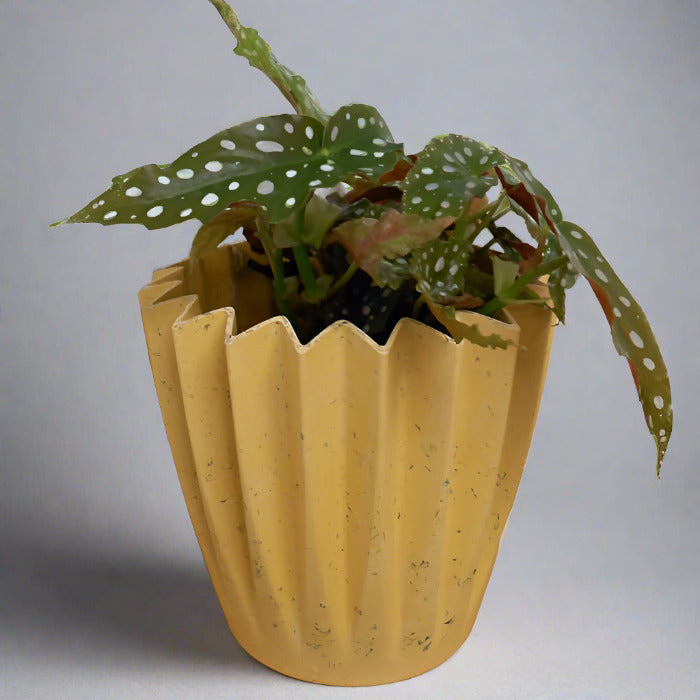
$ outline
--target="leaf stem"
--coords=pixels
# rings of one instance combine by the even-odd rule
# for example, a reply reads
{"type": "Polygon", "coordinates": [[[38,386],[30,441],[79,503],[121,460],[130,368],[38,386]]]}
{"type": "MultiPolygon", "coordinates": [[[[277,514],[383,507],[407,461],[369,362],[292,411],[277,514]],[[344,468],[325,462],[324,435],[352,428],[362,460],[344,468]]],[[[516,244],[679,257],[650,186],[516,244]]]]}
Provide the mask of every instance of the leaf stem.
{"type": "Polygon", "coordinates": [[[286,287],[284,279],[283,250],[275,248],[266,220],[261,216],[256,217],[256,233],[263,246],[266,255],[269,261],[273,276],[273,289],[278,307],[279,311],[283,315],[294,325],[291,313],[285,298],[286,292],[286,287]]]}
{"type": "Polygon", "coordinates": [[[567,263],[569,258],[565,255],[561,256],[537,267],[528,270],[515,280],[515,282],[506,289],[502,291],[500,295],[493,298],[482,306],[474,310],[479,313],[487,316],[491,316],[496,312],[517,300],[517,297],[525,287],[539,277],[549,274],[555,269],[567,263]]]}
{"type": "Polygon", "coordinates": [[[299,274],[304,290],[304,295],[309,301],[314,302],[320,300],[323,296],[323,292],[316,279],[305,245],[299,244],[292,248],[292,250],[299,274]]]}
{"type": "Polygon", "coordinates": [[[351,263],[343,274],[327,291],[326,298],[329,298],[341,290],[350,280],[358,270],[358,264],[353,260],[351,263]]]}
{"type": "Polygon", "coordinates": [[[421,293],[414,302],[411,314],[411,318],[418,319],[418,314],[420,310],[426,302],[424,295],[421,293]]]}

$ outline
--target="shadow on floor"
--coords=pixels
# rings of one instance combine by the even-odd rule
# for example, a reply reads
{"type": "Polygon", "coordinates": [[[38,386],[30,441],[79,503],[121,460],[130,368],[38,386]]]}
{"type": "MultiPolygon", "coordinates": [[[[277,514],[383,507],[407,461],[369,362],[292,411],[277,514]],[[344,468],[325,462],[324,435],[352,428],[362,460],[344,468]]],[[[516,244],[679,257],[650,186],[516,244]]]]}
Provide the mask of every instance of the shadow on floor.
{"type": "Polygon", "coordinates": [[[73,554],[55,549],[43,549],[34,545],[6,546],[0,550],[0,618],[20,635],[31,634],[33,638],[52,644],[64,642],[68,645],[116,651],[133,651],[137,653],[245,669],[263,669],[239,647],[229,630],[204,566],[184,563],[135,561],[107,554],[73,554]]]}

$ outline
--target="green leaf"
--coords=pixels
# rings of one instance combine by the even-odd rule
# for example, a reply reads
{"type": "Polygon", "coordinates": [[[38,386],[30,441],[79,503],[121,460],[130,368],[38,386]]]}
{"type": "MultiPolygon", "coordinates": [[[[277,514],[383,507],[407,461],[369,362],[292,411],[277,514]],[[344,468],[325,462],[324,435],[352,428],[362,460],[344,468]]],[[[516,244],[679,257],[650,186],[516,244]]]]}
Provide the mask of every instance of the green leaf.
{"type": "Polygon", "coordinates": [[[670,384],[665,364],[656,340],[644,312],[618,277],[590,237],[581,227],[569,222],[561,222],[558,227],[562,248],[577,271],[588,279],[601,305],[610,324],[613,341],[617,352],[628,359],[643,408],[649,430],[655,439],[657,447],[657,476],[660,472],[672,429],[673,417],[670,384]]]}
{"type": "Polygon", "coordinates": [[[191,261],[202,258],[212,251],[229,236],[236,232],[241,227],[247,225],[254,221],[261,212],[260,206],[254,202],[242,201],[233,204],[202,226],[198,231],[194,238],[189,256],[191,261]]]}
{"type": "Polygon", "coordinates": [[[379,286],[384,287],[389,287],[394,290],[398,290],[405,281],[412,278],[410,264],[404,257],[400,257],[392,260],[383,257],[380,261],[376,276],[376,281],[379,286]]]}
{"type": "Polygon", "coordinates": [[[222,131],[193,147],[168,166],[147,165],[114,178],[111,187],[79,211],[60,223],[140,223],[151,229],[163,228],[191,218],[206,222],[233,202],[244,199],[259,202],[271,223],[282,221],[303,204],[310,190],[316,187],[331,187],[358,171],[371,178],[378,177],[393,166],[401,146],[391,142],[391,134],[375,108],[362,105],[350,105],[342,108],[332,117],[325,128],[314,118],[295,115],[280,115],[256,119],[222,131]]]}
{"type": "Polygon", "coordinates": [[[303,225],[300,230],[294,213],[284,221],[274,225],[273,240],[276,247],[281,248],[293,247],[301,242],[319,249],[326,234],[343,211],[336,205],[317,195],[313,195],[309,200],[304,209],[304,216],[303,225]]]}
{"type": "Polygon", "coordinates": [[[381,259],[386,258],[393,259],[407,254],[439,236],[445,228],[455,221],[452,217],[444,217],[437,219],[425,219],[417,215],[401,213],[391,208],[385,211],[378,220],[366,218],[347,221],[336,227],[335,232],[343,246],[348,250],[359,267],[376,279],[381,259]]]}
{"type": "MultiPolygon", "coordinates": [[[[574,286],[577,277],[576,273],[570,262],[566,265],[558,267],[551,272],[548,279],[548,287],[553,306],[553,310],[558,319],[563,323],[565,322],[565,298],[566,290],[574,286]]],[[[553,232],[549,232],[543,258],[543,263],[547,263],[560,258],[563,254],[561,246],[557,237],[553,232]]]]}
{"type": "Polygon", "coordinates": [[[470,250],[468,246],[460,245],[460,241],[439,239],[431,242],[411,257],[411,271],[417,282],[417,289],[431,300],[440,304],[448,303],[451,298],[459,295],[465,287],[465,269],[467,268],[470,250]]]}
{"type": "Polygon", "coordinates": [[[268,44],[263,40],[255,29],[241,25],[236,14],[227,3],[222,0],[209,0],[217,9],[229,28],[237,39],[237,45],[234,50],[236,54],[246,58],[251,66],[260,70],[271,79],[294,108],[298,114],[312,117],[324,125],[328,121],[328,117],[322,110],[318,102],[306,84],[305,80],[280,63],[272,52],[268,44]]]}
{"type": "Polygon", "coordinates": [[[505,260],[494,254],[491,258],[494,276],[494,292],[499,298],[515,281],[519,272],[519,264],[511,260],[505,260]]]}
{"type": "Polygon", "coordinates": [[[440,138],[434,138],[418,156],[415,164],[399,185],[403,191],[404,211],[428,217],[449,216],[459,217],[465,203],[475,197],[481,197],[499,181],[490,171],[503,160],[500,152],[468,137],[452,134],[440,138]]]}
{"type": "Polygon", "coordinates": [[[546,204],[547,212],[552,221],[557,224],[563,220],[561,210],[548,189],[538,180],[534,176],[525,162],[514,158],[499,149],[498,152],[501,159],[499,166],[509,185],[516,185],[521,182],[532,195],[543,199],[546,204]]]}

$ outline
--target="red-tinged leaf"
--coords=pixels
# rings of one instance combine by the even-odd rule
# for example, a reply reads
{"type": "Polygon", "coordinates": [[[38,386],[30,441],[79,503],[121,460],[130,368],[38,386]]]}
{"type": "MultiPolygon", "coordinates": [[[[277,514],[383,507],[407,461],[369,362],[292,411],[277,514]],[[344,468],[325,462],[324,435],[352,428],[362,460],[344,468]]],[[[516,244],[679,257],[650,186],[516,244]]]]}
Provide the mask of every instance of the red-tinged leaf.
{"type": "Polygon", "coordinates": [[[381,258],[393,259],[405,255],[426,243],[439,237],[443,230],[455,221],[453,217],[443,217],[436,219],[424,219],[414,214],[403,214],[393,209],[388,209],[377,219],[363,218],[347,221],[336,227],[335,231],[340,241],[352,256],[358,266],[376,279],[381,258]]]}
{"type": "Polygon", "coordinates": [[[657,447],[657,474],[659,474],[672,430],[673,416],[670,385],[664,360],[645,314],[616,274],[587,233],[577,225],[563,221],[558,224],[557,230],[563,251],[570,260],[575,270],[587,278],[603,309],[610,326],[614,344],[619,354],[625,357],[630,365],[649,430],[654,437],[657,447]]]}
{"type": "Polygon", "coordinates": [[[532,193],[524,183],[520,182],[516,184],[509,184],[503,174],[502,170],[497,165],[495,169],[504,190],[509,198],[521,207],[534,221],[539,222],[542,215],[552,231],[554,229],[554,225],[547,211],[547,203],[544,197],[532,193]]]}

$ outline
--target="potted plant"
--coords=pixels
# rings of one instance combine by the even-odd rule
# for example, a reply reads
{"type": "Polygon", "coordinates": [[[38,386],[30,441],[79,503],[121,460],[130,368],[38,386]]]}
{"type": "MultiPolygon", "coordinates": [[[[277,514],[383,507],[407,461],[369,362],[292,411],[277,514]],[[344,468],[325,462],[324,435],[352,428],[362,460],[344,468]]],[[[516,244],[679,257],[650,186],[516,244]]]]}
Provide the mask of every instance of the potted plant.
{"type": "Polygon", "coordinates": [[[187,259],[156,271],[139,296],[152,369],[167,432],[188,509],[217,594],[235,637],[250,654],[283,673],[314,682],[344,685],[384,683],[416,675],[441,663],[463,643],[475,621],[527,455],[543,386],[554,326],[565,318],[565,294],[579,276],[588,280],[609,322],[615,349],[628,360],[661,468],[672,427],[671,394],[664,362],[644,313],[584,229],[564,219],[557,203],[524,162],[480,141],[453,133],[435,137],[417,155],[406,154],[374,107],[352,103],[326,115],[302,79],[280,64],[255,30],[243,26],[224,0],[210,0],[238,40],[235,52],[272,78],[296,112],[258,118],[214,134],[166,165],[145,165],[113,178],[111,187],[63,222],[139,223],[152,230],[195,218],[202,222],[187,259]],[[246,242],[220,245],[240,229],[246,242]]]}

